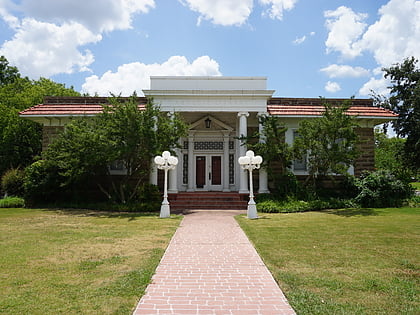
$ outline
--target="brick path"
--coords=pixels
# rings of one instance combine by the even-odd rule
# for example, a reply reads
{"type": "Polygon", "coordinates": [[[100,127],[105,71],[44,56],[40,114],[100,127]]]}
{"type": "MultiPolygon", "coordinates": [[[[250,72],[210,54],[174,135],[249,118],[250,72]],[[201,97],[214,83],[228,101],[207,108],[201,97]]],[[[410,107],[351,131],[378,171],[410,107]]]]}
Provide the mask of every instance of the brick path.
{"type": "Polygon", "coordinates": [[[185,216],[169,245],[145,294],[140,301],[134,313],[135,315],[146,314],[229,314],[251,315],[264,314],[295,314],[277,284],[257,253],[233,217],[238,211],[199,211],[185,216]]]}

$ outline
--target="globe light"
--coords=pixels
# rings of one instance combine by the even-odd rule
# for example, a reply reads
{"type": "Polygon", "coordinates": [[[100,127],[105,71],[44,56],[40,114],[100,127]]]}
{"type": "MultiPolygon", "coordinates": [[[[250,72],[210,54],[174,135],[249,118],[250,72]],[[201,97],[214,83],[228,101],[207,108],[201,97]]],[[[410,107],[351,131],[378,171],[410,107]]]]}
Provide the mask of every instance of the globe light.
{"type": "Polygon", "coordinates": [[[250,189],[249,200],[247,210],[247,217],[250,219],[254,219],[258,218],[258,216],[255,201],[254,202],[253,188],[252,171],[255,169],[259,169],[263,161],[262,157],[258,155],[256,156],[252,150],[248,150],[245,156],[238,157],[238,162],[243,170],[249,170],[249,181],[250,189]]]}
{"type": "Polygon", "coordinates": [[[178,164],[178,160],[175,156],[171,156],[170,152],[168,151],[164,151],[161,156],[157,156],[153,159],[158,169],[160,169],[164,171],[164,193],[163,200],[161,205],[160,216],[161,218],[165,218],[170,217],[170,207],[169,202],[167,198],[168,197],[167,192],[167,188],[168,182],[167,184],[168,171],[176,168],[177,164],[178,164]]]}

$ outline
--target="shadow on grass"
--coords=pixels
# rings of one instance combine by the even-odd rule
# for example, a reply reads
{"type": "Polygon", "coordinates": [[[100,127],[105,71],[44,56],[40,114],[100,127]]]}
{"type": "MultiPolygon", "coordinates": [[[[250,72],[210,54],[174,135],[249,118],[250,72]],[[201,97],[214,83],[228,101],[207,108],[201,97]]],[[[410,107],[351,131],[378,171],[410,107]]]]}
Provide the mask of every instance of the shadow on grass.
{"type": "Polygon", "coordinates": [[[41,211],[52,212],[56,212],[64,214],[71,215],[89,217],[104,218],[108,218],[127,219],[128,221],[132,221],[142,217],[159,217],[159,212],[122,212],[102,211],[98,210],[80,209],[76,209],[54,208],[45,208],[41,211]]]}
{"type": "Polygon", "coordinates": [[[337,215],[346,217],[359,216],[376,216],[380,214],[377,210],[370,208],[346,208],[344,209],[334,209],[322,210],[321,212],[329,214],[337,215]]]}

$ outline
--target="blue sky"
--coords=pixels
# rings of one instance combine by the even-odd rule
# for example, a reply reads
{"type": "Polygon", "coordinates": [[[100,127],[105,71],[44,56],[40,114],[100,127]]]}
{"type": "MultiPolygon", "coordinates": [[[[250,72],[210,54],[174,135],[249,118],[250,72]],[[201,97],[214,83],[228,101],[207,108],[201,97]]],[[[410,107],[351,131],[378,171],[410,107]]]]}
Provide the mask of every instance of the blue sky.
{"type": "Polygon", "coordinates": [[[154,75],[188,75],[267,76],[269,89],[276,90],[275,96],[294,97],[368,97],[372,89],[379,93],[386,93],[387,83],[381,70],[412,55],[420,59],[420,1],[408,0],[197,0],[0,0],[0,55],[5,55],[11,64],[17,66],[23,74],[35,79],[42,76],[73,87],[78,91],[107,96],[109,92],[126,95],[149,88],[149,76],[154,75]]]}

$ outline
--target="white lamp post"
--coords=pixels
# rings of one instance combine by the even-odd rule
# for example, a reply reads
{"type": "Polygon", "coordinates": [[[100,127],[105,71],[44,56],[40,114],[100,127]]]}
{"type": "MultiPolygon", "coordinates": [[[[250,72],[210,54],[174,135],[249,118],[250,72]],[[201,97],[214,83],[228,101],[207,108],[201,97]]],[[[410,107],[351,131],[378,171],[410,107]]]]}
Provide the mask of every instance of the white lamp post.
{"type": "Polygon", "coordinates": [[[258,218],[256,206],[254,199],[253,190],[252,171],[255,169],[259,169],[263,160],[259,155],[255,156],[254,152],[248,149],[245,156],[239,157],[238,161],[242,169],[249,171],[249,187],[250,185],[249,194],[249,200],[247,210],[247,215],[249,219],[254,219],[258,218]]]}
{"type": "Polygon", "coordinates": [[[165,218],[170,217],[170,208],[169,203],[167,197],[168,197],[167,192],[167,185],[168,185],[167,181],[167,176],[168,170],[170,170],[175,169],[178,163],[178,159],[175,157],[170,155],[170,152],[166,151],[164,151],[161,156],[155,156],[154,161],[158,169],[164,170],[164,194],[160,212],[160,218],[165,218]]]}

